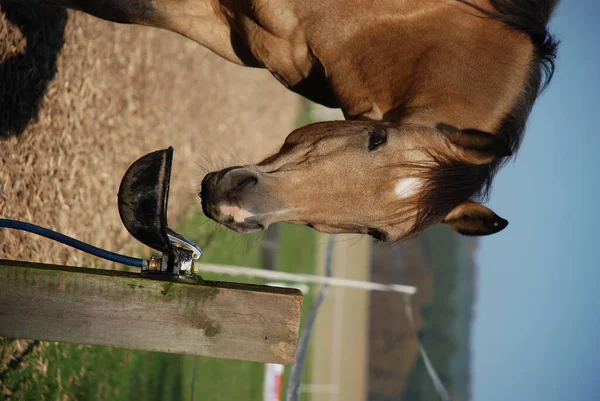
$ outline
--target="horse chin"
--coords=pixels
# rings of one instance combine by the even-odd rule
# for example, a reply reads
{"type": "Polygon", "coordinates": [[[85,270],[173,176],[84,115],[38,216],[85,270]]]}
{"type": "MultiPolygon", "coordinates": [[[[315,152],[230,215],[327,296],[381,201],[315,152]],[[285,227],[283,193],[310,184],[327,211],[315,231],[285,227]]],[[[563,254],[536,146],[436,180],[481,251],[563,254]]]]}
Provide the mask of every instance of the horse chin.
{"type": "Polygon", "coordinates": [[[202,201],[202,208],[205,215],[212,220],[234,231],[241,233],[250,233],[260,231],[266,228],[253,214],[237,206],[225,205],[214,205],[208,200],[209,196],[204,196],[200,194],[202,201]]]}
{"type": "Polygon", "coordinates": [[[236,221],[233,217],[226,215],[220,214],[216,216],[209,211],[205,211],[204,214],[209,218],[215,222],[228,228],[234,231],[241,233],[251,233],[261,231],[267,228],[259,221],[256,218],[252,217],[247,218],[242,221],[236,221]]]}
{"type": "Polygon", "coordinates": [[[246,223],[247,222],[229,224],[227,223],[219,223],[225,226],[230,229],[239,233],[246,233],[244,234],[250,233],[257,232],[261,231],[265,229],[260,223],[256,223],[252,222],[246,223]]]}

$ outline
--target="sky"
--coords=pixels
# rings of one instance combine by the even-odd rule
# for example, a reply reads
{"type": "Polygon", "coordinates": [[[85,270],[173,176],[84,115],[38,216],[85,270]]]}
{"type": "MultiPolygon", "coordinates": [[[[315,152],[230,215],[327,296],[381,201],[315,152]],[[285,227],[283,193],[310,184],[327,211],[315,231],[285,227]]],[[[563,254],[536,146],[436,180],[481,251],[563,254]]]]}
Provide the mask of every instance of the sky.
{"type": "Polygon", "coordinates": [[[600,254],[600,128],[600,2],[596,0],[562,1],[549,27],[561,41],[555,76],[551,84],[538,100],[531,115],[523,144],[515,161],[506,166],[497,176],[488,206],[511,223],[503,232],[481,239],[478,254],[478,283],[472,346],[472,401],[538,400],[551,401],[600,399],[600,254]]]}

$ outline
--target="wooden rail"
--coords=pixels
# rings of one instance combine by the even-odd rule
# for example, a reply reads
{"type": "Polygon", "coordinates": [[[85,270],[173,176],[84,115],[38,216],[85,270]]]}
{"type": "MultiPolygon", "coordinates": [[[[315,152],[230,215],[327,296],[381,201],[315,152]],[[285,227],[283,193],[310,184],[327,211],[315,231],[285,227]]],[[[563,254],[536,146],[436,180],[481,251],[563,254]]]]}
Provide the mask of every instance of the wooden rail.
{"type": "Polygon", "coordinates": [[[203,282],[198,285],[145,279],[134,273],[9,261],[0,259],[0,336],[107,346],[284,364],[294,364],[302,304],[302,293],[296,289],[218,282],[203,282]]]}

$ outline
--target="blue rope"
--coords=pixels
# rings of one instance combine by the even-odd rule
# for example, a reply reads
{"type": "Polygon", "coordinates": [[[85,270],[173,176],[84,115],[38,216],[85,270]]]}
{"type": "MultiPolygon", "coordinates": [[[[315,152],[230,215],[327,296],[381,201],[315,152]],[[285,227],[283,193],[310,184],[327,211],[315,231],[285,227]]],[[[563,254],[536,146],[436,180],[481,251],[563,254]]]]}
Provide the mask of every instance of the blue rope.
{"type": "Polygon", "coordinates": [[[98,248],[73,238],[51,230],[30,223],[7,219],[0,219],[0,228],[7,228],[25,231],[39,235],[59,242],[95,256],[121,264],[142,268],[145,260],[115,253],[98,248]]]}

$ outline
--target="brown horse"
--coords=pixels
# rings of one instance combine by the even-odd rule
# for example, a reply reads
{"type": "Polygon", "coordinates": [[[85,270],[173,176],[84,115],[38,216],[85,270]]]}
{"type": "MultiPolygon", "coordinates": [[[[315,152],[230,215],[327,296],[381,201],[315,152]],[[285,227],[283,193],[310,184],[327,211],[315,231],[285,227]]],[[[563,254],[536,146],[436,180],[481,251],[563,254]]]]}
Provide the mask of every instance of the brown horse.
{"type": "Polygon", "coordinates": [[[254,231],[280,221],[309,225],[320,231],[366,233],[380,240],[399,240],[417,234],[432,224],[444,222],[465,235],[487,235],[504,229],[508,222],[477,202],[487,196],[494,175],[511,154],[517,151],[532,104],[552,75],[557,44],[546,28],[558,0],[302,0],[25,0],[55,4],[78,9],[107,20],[148,25],[175,31],[200,43],[226,59],[242,65],[266,68],[289,89],[325,106],[341,108],[347,120],[308,125],[289,134],[280,151],[257,165],[233,167],[205,176],[201,194],[204,213],[212,219],[240,232],[254,231]]]}

